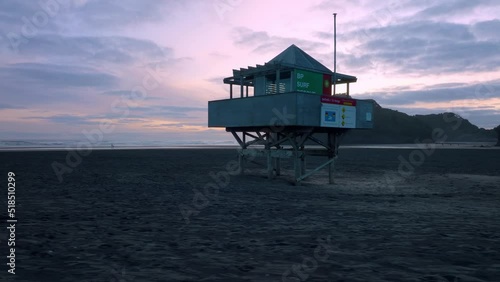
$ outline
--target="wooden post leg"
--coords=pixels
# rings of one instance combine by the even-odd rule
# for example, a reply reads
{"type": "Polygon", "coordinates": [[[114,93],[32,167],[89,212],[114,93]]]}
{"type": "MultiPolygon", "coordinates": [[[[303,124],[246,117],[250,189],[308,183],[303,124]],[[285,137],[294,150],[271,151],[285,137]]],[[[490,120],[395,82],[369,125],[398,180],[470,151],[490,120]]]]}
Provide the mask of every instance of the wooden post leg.
{"type": "MultiPolygon", "coordinates": [[[[280,157],[276,157],[274,161],[275,174],[276,176],[280,176],[281,172],[281,161],[280,157]]],[[[273,138],[275,142],[280,141],[280,134],[278,133],[274,133],[273,138]]],[[[282,149],[280,145],[279,144],[276,148],[277,152],[280,152],[282,149]]]]}
{"type": "MultiPolygon", "coordinates": [[[[334,159],[329,165],[329,184],[334,184],[334,170],[335,172],[334,165],[334,161],[335,163],[334,159]]],[[[331,158],[333,157],[329,157],[329,160],[333,159],[331,158]]]]}
{"type": "Polygon", "coordinates": [[[296,185],[300,185],[300,181],[299,179],[301,176],[301,162],[299,154],[299,151],[296,151],[294,158],[294,162],[295,178],[295,183],[296,185]]]}
{"type": "Polygon", "coordinates": [[[273,177],[273,158],[271,156],[271,151],[269,148],[267,151],[267,167],[268,179],[272,179],[273,177]]]}
{"type": "Polygon", "coordinates": [[[275,159],[275,164],[276,176],[280,176],[281,174],[281,162],[279,157],[275,159]]]}
{"type": "Polygon", "coordinates": [[[274,134],[269,132],[266,135],[265,140],[266,138],[266,143],[265,147],[267,154],[267,169],[268,179],[272,179],[273,177],[273,168],[274,170],[273,163],[273,159],[271,153],[271,148],[270,144],[271,144],[273,139],[271,135],[274,134]]]}
{"type": "Polygon", "coordinates": [[[335,133],[329,133],[328,136],[328,146],[330,147],[328,156],[329,160],[333,160],[332,161],[329,165],[329,184],[334,184],[334,167],[335,169],[333,158],[335,157],[336,153],[336,148],[337,142],[335,133]]]}
{"type": "Polygon", "coordinates": [[[245,167],[245,156],[242,154],[240,154],[239,157],[239,163],[240,171],[240,175],[244,175],[245,167]]]}
{"type": "Polygon", "coordinates": [[[301,160],[301,175],[304,175],[306,172],[306,157],[304,152],[304,148],[302,145],[301,150],[303,153],[300,160],[301,160]]]}
{"type": "Polygon", "coordinates": [[[300,167],[300,148],[298,143],[297,145],[297,135],[295,132],[290,140],[291,144],[293,148],[294,171],[294,181],[295,185],[300,185],[301,168],[300,167]]]}

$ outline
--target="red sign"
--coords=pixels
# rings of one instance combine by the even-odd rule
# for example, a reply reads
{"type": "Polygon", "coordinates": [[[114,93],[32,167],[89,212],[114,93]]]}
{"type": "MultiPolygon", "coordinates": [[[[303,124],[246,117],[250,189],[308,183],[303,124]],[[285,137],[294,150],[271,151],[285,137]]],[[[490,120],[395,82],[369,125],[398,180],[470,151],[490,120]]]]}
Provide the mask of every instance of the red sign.
{"type": "Polygon", "coordinates": [[[343,98],[332,96],[328,96],[325,95],[321,96],[321,102],[323,103],[336,104],[348,106],[356,106],[356,100],[354,99],[343,98]]]}
{"type": "Polygon", "coordinates": [[[331,83],[332,79],[332,76],[328,74],[323,74],[323,95],[331,95],[332,91],[332,87],[331,83]]]}

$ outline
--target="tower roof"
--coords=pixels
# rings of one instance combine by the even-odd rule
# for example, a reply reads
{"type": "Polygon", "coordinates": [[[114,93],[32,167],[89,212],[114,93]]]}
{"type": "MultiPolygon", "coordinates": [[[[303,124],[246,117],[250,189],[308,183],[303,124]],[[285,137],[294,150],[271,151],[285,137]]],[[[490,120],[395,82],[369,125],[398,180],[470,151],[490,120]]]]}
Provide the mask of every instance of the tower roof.
{"type": "Polygon", "coordinates": [[[332,73],[332,71],[312,57],[304,51],[295,45],[293,44],[279,54],[267,63],[275,64],[279,64],[296,68],[300,68],[324,73],[332,73]]]}
{"type": "Polygon", "coordinates": [[[256,65],[256,67],[249,66],[248,68],[233,69],[233,76],[224,78],[223,81],[228,84],[240,84],[249,86],[253,86],[253,80],[255,76],[260,76],[270,74],[274,74],[279,70],[283,71],[286,70],[301,69],[326,74],[335,75],[338,84],[357,82],[357,77],[339,73],[334,74],[332,71],[315,59],[298,47],[293,44],[283,51],[271,60],[263,65],[256,65]]]}

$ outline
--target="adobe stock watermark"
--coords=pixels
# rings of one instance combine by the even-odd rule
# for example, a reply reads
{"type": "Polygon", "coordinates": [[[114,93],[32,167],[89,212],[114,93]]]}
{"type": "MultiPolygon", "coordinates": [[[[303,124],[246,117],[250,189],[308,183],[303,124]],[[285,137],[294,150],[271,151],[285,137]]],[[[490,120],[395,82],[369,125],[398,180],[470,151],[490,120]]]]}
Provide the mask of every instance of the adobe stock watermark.
{"type": "MultiPolygon", "coordinates": [[[[178,208],[179,208],[181,215],[187,225],[190,223],[190,218],[198,215],[201,211],[209,206],[214,201],[218,201],[220,189],[224,189],[230,184],[231,176],[236,176],[242,172],[242,168],[237,160],[233,160],[226,163],[223,170],[216,172],[210,171],[209,175],[212,181],[203,186],[202,190],[197,189],[193,189],[193,197],[190,204],[179,204],[178,208]]],[[[291,123],[291,120],[295,118],[295,114],[289,114],[286,105],[281,111],[274,107],[272,111],[274,114],[270,121],[270,127],[273,132],[280,132],[284,130],[285,126],[291,123]]],[[[256,157],[256,151],[250,151],[250,153],[244,156],[246,161],[253,161],[256,157]]]]}
{"type": "Polygon", "coordinates": [[[220,20],[223,21],[225,18],[226,13],[233,11],[236,8],[244,1],[242,0],[215,0],[213,4],[213,6],[220,20]]]}
{"type": "MultiPolygon", "coordinates": [[[[396,1],[388,4],[370,13],[369,20],[375,25],[370,28],[364,28],[354,32],[354,38],[359,38],[360,43],[364,43],[376,40],[380,40],[381,35],[376,33],[394,20],[403,8],[403,4],[396,1]]],[[[367,55],[362,58],[367,60],[364,64],[370,69],[372,73],[379,75],[387,74],[389,69],[388,66],[389,62],[385,61],[381,58],[377,59],[370,55],[373,53],[365,51],[367,55]]],[[[350,49],[343,49],[348,55],[355,56],[350,49]]],[[[425,44],[424,49],[429,44],[425,44]]]]}
{"type": "Polygon", "coordinates": [[[276,108],[273,108],[272,111],[273,112],[275,116],[270,120],[270,127],[274,134],[275,133],[282,132],[285,128],[286,126],[291,124],[291,121],[295,119],[297,115],[290,113],[288,113],[288,110],[286,106],[284,106],[281,111],[276,108]]]}
{"type": "MultiPolygon", "coordinates": [[[[395,192],[395,184],[402,182],[412,176],[417,168],[423,165],[428,158],[433,155],[436,149],[436,143],[442,143],[447,141],[449,137],[442,128],[434,128],[431,134],[431,138],[423,140],[416,139],[415,142],[418,148],[411,151],[406,158],[402,155],[397,156],[399,161],[397,173],[391,172],[386,172],[384,175],[387,186],[391,192],[395,192]]],[[[450,127],[454,131],[459,128],[463,121],[461,117],[451,113],[443,114],[443,118],[446,123],[455,123],[450,127]]]]}
{"type": "Polygon", "coordinates": [[[496,98],[500,97],[500,90],[499,92],[500,85],[491,83],[481,83],[477,85],[476,85],[474,93],[474,98],[480,100],[493,98],[498,97],[496,98]]]}
{"type": "Polygon", "coordinates": [[[325,239],[318,238],[317,240],[318,244],[314,250],[312,256],[303,256],[303,259],[301,263],[294,264],[290,268],[283,272],[282,277],[282,282],[296,282],[305,281],[309,278],[311,274],[315,272],[321,263],[329,262],[329,258],[334,251],[333,249],[334,247],[331,241],[331,237],[330,235],[325,239]]]}
{"type": "MultiPolygon", "coordinates": [[[[493,83],[483,82],[485,83],[480,83],[474,86],[474,94],[470,96],[472,100],[484,101],[489,99],[496,98],[500,97],[500,85],[497,83],[493,83]]],[[[459,106],[454,105],[444,110],[447,112],[451,112],[456,114],[465,119],[469,119],[472,116],[471,113],[474,109],[471,109],[470,103],[468,104],[462,104],[459,106]]]]}
{"type": "MultiPolygon", "coordinates": [[[[82,133],[86,140],[78,142],[76,148],[69,148],[65,159],[65,163],[62,163],[55,161],[51,164],[53,171],[61,184],[64,179],[62,175],[72,173],[74,169],[82,163],[84,157],[89,156],[97,145],[104,140],[104,136],[113,132],[117,126],[109,121],[99,122],[98,127],[91,130],[82,129],[82,133]]],[[[148,95],[148,93],[158,88],[161,83],[160,68],[159,64],[157,64],[154,69],[148,69],[142,79],[141,84],[135,87],[127,94],[122,95],[111,103],[110,107],[112,112],[119,115],[118,119],[127,118],[130,114],[130,109],[133,105],[146,99],[148,95]]]]}
{"type": "MultiPolygon", "coordinates": [[[[500,98],[500,82],[496,81],[497,82],[482,83],[476,86],[474,95],[475,99],[482,100],[486,100],[494,98],[500,98]]],[[[493,126],[498,126],[498,124],[494,124],[493,126]]]]}
{"type": "Polygon", "coordinates": [[[19,52],[20,45],[26,44],[40,33],[40,30],[47,26],[51,19],[55,18],[60,12],[62,7],[69,5],[68,0],[44,0],[40,1],[37,1],[38,5],[38,9],[30,15],[22,16],[21,19],[21,24],[18,31],[10,31],[4,35],[8,39],[10,47],[15,53],[19,52]]]}
{"type": "MultiPolygon", "coordinates": [[[[370,15],[370,22],[376,23],[375,28],[381,28],[388,24],[399,14],[401,9],[403,9],[403,4],[399,2],[392,2],[384,7],[373,11],[370,15]]],[[[359,33],[363,33],[364,37],[370,40],[373,39],[377,39],[377,35],[369,32],[365,29],[363,29],[357,32],[359,33]]]]}
{"type": "Polygon", "coordinates": [[[202,191],[195,189],[192,190],[194,194],[192,199],[191,204],[179,204],[178,208],[186,224],[190,224],[190,218],[199,214],[204,209],[208,207],[213,201],[218,201],[220,189],[226,188],[230,182],[230,177],[240,174],[241,170],[239,162],[235,160],[233,160],[226,163],[224,169],[218,172],[209,171],[209,175],[212,181],[203,186],[202,191]]]}
{"type": "Polygon", "coordinates": [[[125,267],[121,267],[121,270],[118,266],[114,266],[113,268],[112,266],[111,273],[112,277],[110,280],[110,282],[131,282],[136,281],[135,277],[131,274],[127,273],[125,267]]]}
{"type": "MultiPolygon", "coordinates": [[[[384,176],[386,181],[387,186],[393,193],[395,190],[395,184],[399,183],[412,176],[416,168],[422,166],[426,160],[428,158],[433,154],[436,148],[436,143],[443,143],[449,140],[449,137],[442,128],[436,128],[432,130],[431,139],[420,141],[417,139],[415,142],[419,148],[411,151],[407,158],[403,157],[402,155],[398,156],[399,163],[397,173],[393,172],[386,172],[384,176]]],[[[443,115],[443,119],[447,124],[451,124],[451,130],[454,131],[458,130],[464,121],[464,117],[469,117],[470,114],[467,107],[449,107],[443,115]]],[[[479,83],[474,88],[474,93],[471,97],[476,100],[485,100],[500,96],[499,86],[492,83],[479,83]]]]}

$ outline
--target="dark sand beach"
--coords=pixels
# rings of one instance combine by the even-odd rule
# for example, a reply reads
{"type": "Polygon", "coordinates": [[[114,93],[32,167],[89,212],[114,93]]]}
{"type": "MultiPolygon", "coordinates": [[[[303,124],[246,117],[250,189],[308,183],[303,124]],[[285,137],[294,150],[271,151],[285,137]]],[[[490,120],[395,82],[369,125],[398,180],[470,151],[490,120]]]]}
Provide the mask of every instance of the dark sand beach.
{"type": "Polygon", "coordinates": [[[500,281],[500,149],[436,150],[411,168],[406,167],[398,174],[399,156],[407,160],[415,149],[341,149],[336,166],[336,183],[328,186],[326,171],[306,181],[300,186],[291,185],[291,162],[284,163],[284,175],[274,180],[267,180],[265,171],[256,165],[249,166],[251,172],[243,176],[231,175],[236,154],[235,149],[114,150],[95,151],[82,158],[82,163],[71,172],[63,175],[63,182],[59,182],[51,166],[54,161],[64,163],[68,152],[0,152],[0,170],[5,187],[8,170],[16,173],[16,276],[7,274],[6,191],[2,189],[2,230],[1,235],[2,281],[461,281],[500,281]]]}

